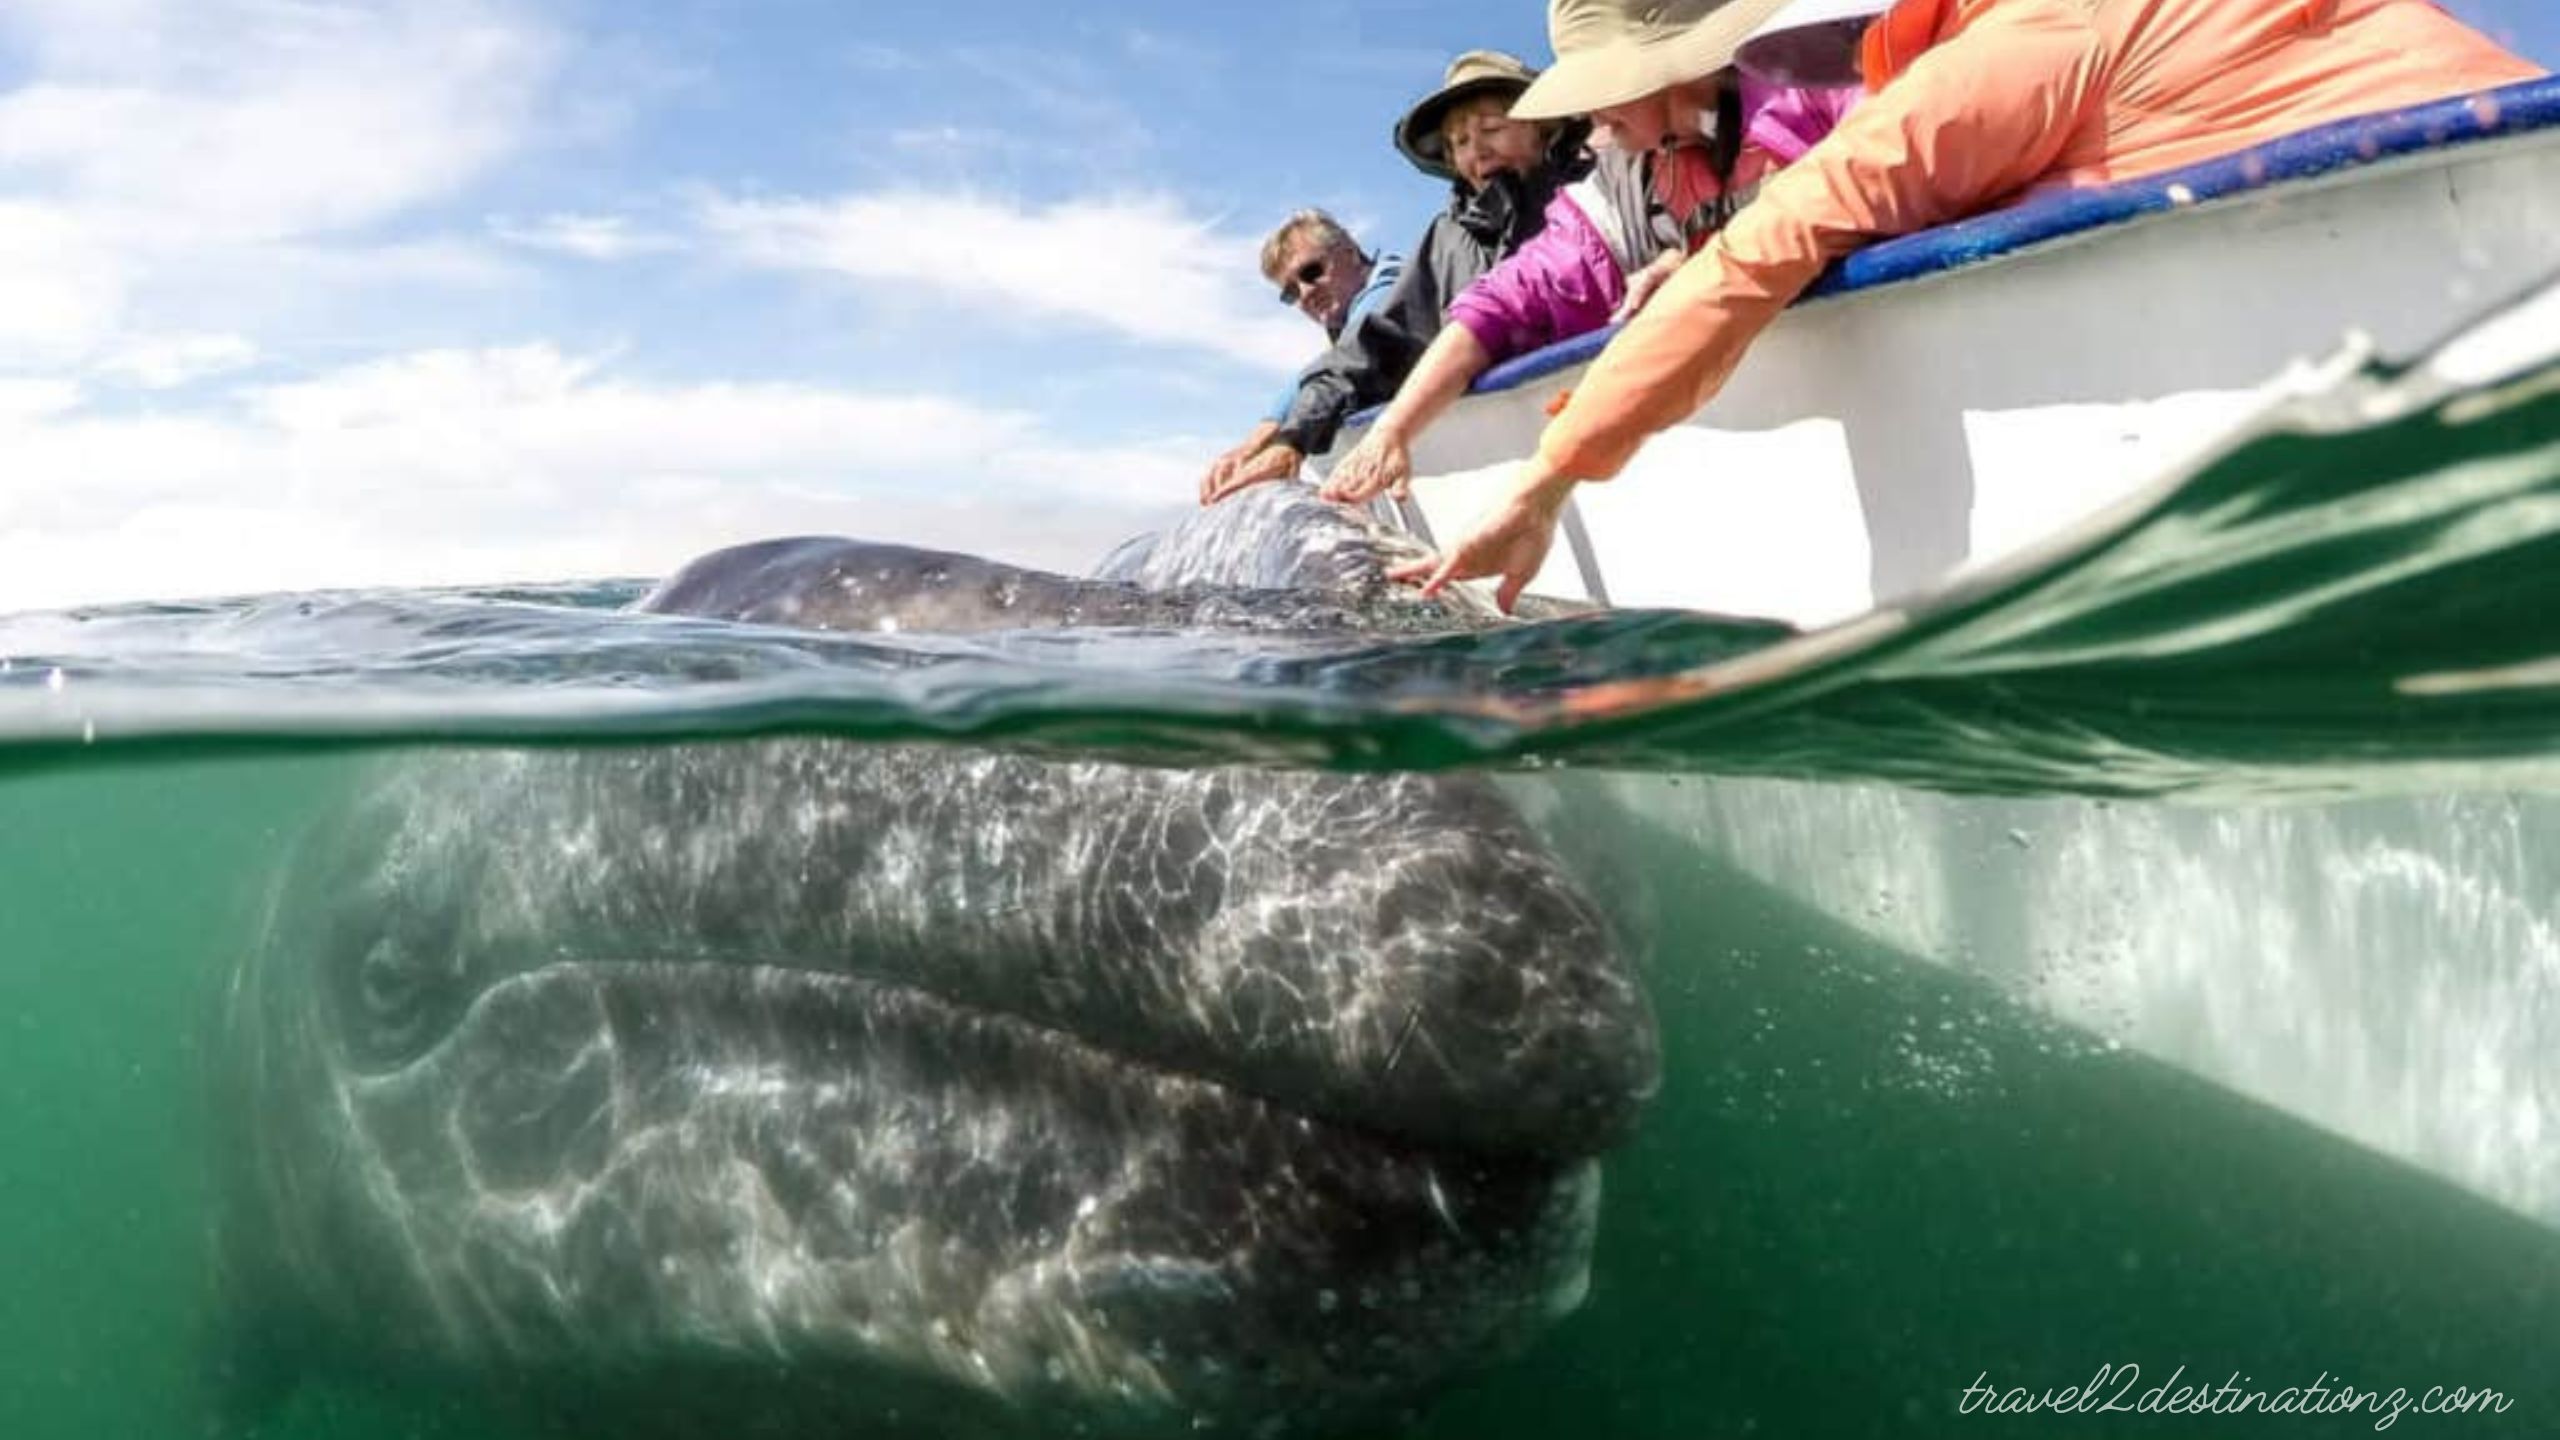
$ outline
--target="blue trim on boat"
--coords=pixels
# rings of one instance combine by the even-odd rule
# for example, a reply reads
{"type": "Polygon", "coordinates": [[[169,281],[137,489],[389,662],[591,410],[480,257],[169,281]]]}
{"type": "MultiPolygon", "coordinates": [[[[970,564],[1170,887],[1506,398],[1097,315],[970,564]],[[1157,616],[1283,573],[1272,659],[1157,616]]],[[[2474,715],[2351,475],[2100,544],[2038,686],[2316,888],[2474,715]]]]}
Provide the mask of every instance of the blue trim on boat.
{"type": "MultiPolygon", "coordinates": [[[[1939,228],[1878,243],[1844,258],[1809,289],[1808,298],[1853,293],[1961,269],[2059,239],[2230,196],[2436,150],[2445,150],[2560,125],[2560,77],[2548,77],[2484,92],[2325,125],[2182,169],[2117,184],[2059,193],[1939,228]]],[[[1598,354],[1616,330],[1614,326],[1521,356],[1489,369],[1471,389],[1477,393],[1517,387],[1587,362],[1598,354]]]]}

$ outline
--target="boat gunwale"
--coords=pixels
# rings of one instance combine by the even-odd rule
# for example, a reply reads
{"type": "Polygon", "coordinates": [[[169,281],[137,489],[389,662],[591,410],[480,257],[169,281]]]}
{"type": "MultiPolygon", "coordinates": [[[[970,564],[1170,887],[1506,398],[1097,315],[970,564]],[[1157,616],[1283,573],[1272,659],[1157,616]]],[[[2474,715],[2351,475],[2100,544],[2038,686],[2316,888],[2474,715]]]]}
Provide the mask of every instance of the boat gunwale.
{"type": "MultiPolygon", "coordinates": [[[[1885,289],[2087,239],[2152,217],[2192,211],[2277,190],[2297,191],[2410,161],[2528,135],[2560,133],[2560,75],[2316,126],[2208,161],[2146,177],[2045,195],[2004,209],[1868,246],[1833,265],[1796,303],[1801,304],[1885,289]]],[[[1622,327],[1611,325],[1502,362],[1480,375],[1468,393],[1481,396],[1516,389],[1592,361],[1622,327]]],[[[1353,418],[1355,426],[1374,419],[1375,409],[1353,418]]]]}

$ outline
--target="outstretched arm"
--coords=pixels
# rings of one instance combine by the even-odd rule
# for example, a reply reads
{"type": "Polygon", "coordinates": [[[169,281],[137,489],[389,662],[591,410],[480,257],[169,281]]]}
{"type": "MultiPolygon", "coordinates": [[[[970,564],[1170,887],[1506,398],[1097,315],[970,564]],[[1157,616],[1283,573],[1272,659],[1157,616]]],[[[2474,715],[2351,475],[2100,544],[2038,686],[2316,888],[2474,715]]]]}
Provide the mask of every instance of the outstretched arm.
{"type": "Polygon", "coordinates": [[[1552,545],[1558,522],[1575,482],[1548,469],[1541,459],[1526,461],[1510,495],[1444,554],[1426,557],[1390,570],[1390,579],[1422,585],[1421,595],[1434,596],[1455,581],[1486,578],[1497,579],[1496,604],[1507,615],[1541,568],[1552,545]]]}
{"type": "Polygon", "coordinates": [[[1688,418],[1719,391],[1754,340],[1834,259],[1878,238],[1909,233],[1976,213],[2028,188],[2048,171],[2100,93],[2106,53],[2082,4],[1995,6],[1862,104],[1800,159],[1774,174],[1735,218],[1670,278],[1595,360],[1541,440],[1540,452],[1555,471],[1582,480],[1618,474],[1648,436],[1688,418]]]}
{"type": "Polygon", "coordinates": [[[1974,212],[2031,185],[2050,167],[2098,88],[2104,54],[2081,6],[2054,4],[1995,8],[1866,102],[1805,157],[1774,176],[1749,206],[1674,275],[1593,363],[1500,504],[1440,556],[1393,572],[1432,593],[1455,580],[1497,578],[1497,599],[1507,610],[1542,565],[1574,483],[1615,475],[1650,434],[1684,420],[1715,394],[1755,337],[1834,257],[1880,236],[1906,233],[1974,212]]]}
{"type": "Polygon", "coordinates": [[[1275,438],[1279,428],[1277,421],[1267,419],[1258,423],[1245,439],[1216,458],[1205,473],[1200,485],[1200,498],[1204,505],[1231,489],[1236,473],[1275,438]]]}
{"type": "Polygon", "coordinates": [[[1445,325],[1384,411],[1355,448],[1330,473],[1322,493],[1326,499],[1360,504],[1390,490],[1402,498],[1411,476],[1410,444],[1457,400],[1490,363],[1490,353],[1465,325],[1445,325]]]}
{"type": "Polygon", "coordinates": [[[1213,477],[1215,484],[1203,484],[1201,502],[1204,506],[1214,504],[1232,494],[1258,484],[1293,478],[1298,474],[1304,456],[1284,440],[1276,439],[1242,460],[1222,477],[1213,477]]]}

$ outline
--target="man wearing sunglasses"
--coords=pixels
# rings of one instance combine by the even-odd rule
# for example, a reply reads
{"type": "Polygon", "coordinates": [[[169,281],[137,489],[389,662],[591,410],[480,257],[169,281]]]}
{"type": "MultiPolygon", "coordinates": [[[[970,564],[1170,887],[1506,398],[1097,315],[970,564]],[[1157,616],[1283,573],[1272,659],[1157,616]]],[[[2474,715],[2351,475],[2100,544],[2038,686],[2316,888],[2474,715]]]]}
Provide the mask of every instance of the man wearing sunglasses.
{"type": "Polygon", "coordinates": [[[1325,211],[1309,209],[1295,214],[1268,239],[1262,251],[1263,274],[1277,287],[1280,303],[1297,309],[1322,328],[1330,341],[1338,337],[1364,298],[1372,301],[1393,284],[1402,262],[1391,254],[1374,260],[1362,252],[1351,236],[1325,211]]]}
{"type": "MultiPolygon", "coordinates": [[[[1294,213],[1268,237],[1261,251],[1262,274],[1276,287],[1281,303],[1297,310],[1324,330],[1328,345],[1385,297],[1402,274],[1403,261],[1391,252],[1372,257],[1364,253],[1346,229],[1324,210],[1310,208],[1294,213]]],[[[1301,377],[1292,376],[1262,419],[1244,441],[1218,457],[1202,482],[1203,499],[1227,489],[1236,473],[1271,443],[1295,401],[1301,377]]]]}
{"type": "MultiPolygon", "coordinates": [[[[1342,426],[1358,410],[1390,400],[1440,329],[1451,301],[1477,278],[1540,231],[1553,194],[1588,171],[1587,127],[1577,122],[1512,125],[1507,116],[1509,104],[1537,75],[1513,55],[1470,50],[1450,62],[1440,86],[1410,108],[1393,129],[1396,148],[1419,172],[1449,184],[1448,200],[1412,249],[1402,277],[1365,311],[1354,297],[1335,344],[1299,376],[1284,419],[1256,431],[1255,443],[1220,458],[1201,483],[1200,500],[1208,505],[1246,486],[1296,476],[1305,457],[1326,452],[1342,426]]],[[[1275,257],[1265,273],[1284,288],[1296,275],[1279,262],[1313,260],[1314,255],[1275,257]]]]}

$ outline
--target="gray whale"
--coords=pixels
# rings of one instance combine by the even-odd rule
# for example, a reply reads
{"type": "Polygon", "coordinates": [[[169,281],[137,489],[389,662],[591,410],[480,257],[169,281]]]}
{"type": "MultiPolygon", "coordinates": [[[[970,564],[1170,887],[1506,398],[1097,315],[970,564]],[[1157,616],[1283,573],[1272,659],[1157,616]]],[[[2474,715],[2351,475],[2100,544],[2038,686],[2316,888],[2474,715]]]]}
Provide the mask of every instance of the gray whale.
{"type": "MultiPolygon", "coordinates": [[[[593,751],[434,754],[391,761],[280,884],[266,935],[232,977],[222,1015],[219,1269],[233,1414],[251,1414],[306,1372],[496,1388],[576,1433],[1271,1435],[1336,1432],[1415,1405],[1453,1374],[1514,1350],[1580,1299],[1594,1235],[1598,1154],[1625,1136],[1658,1077],[1650,1002],[1594,907],[1484,779],[1130,768],[918,747],[797,740],[593,751]]],[[[1380,577],[1387,540],[1338,509],[1267,486],[1168,535],[1136,568],[1160,588],[1039,574],[968,557],[834,540],[773,541],[697,560],[642,602],[647,610],[846,630],[1195,623],[1316,633],[1473,623],[1466,612],[1417,610],[1380,577]]]]}

